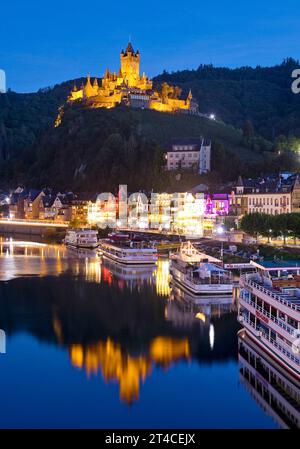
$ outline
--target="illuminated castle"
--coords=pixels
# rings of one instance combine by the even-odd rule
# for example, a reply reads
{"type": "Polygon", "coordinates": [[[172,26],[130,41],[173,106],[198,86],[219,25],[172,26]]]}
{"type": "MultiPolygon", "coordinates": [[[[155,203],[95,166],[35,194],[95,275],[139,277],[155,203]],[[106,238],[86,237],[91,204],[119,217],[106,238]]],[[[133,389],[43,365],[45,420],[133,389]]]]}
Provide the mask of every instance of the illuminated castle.
{"type": "Polygon", "coordinates": [[[129,43],[125,51],[121,50],[120,59],[121,65],[118,73],[112,72],[107,69],[100,85],[95,77],[92,83],[90,76],[87,77],[86,83],[81,85],[79,89],[75,85],[68,98],[68,102],[80,101],[84,102],[87,107],[94,108],[112,108],[120,104],[128,106],[153,109],[165,112],[177,112],[196,113],[198,109],[197,103],[192,100],[192,95],[191,90],[185,99],[181,99],[181,88],[169,86],[167,83],[163,83],[161,87],[155,90],[153,88],[153,82],[144,73],[140,76],[140,56],[139,51],[134,51],[131,43],[129,43]]]}

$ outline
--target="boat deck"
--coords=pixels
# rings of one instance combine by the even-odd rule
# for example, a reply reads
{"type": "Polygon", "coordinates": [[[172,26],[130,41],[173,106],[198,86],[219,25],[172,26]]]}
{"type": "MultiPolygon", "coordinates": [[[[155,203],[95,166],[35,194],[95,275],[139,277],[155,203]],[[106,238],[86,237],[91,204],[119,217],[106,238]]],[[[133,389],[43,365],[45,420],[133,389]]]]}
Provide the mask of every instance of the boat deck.
{"type": "Polygon", "coordinates": [[[279,299],[282,302],[286,302],[296,307],[293,307],[300,311],[300,296],[296,296],[289,294],[291,293],[281,291],[277,288],[271,287],[262,282],[257,280],[252,280],[250,279],[248,280],[253,282],[264,289],[265,290],[271,295],[269,296],[275,297],[275,299],[279,299]]]}

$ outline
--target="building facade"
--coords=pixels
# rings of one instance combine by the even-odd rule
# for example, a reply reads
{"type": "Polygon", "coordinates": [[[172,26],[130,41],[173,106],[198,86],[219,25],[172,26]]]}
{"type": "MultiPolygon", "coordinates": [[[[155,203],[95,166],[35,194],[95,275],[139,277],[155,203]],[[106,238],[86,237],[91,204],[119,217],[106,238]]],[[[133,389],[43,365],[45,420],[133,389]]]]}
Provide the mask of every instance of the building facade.
{"type": "Polygon", "coordinates": [[[193,170],[201,174],[209,172],[211,169],[211,141],[203,138],[188,138],[184,139],[173,139],[168,150],[165,155],[166,161],[166,169],[169,171],[181,169],[193,170]]]}
{"type": "Polygon", "coordinates": [[[258,212],[273,215],[296,212],[300,212],[300,183],[297,175],[292,175],[284,180],[280,177],[263,178],[253,179],[243,179],[239,177],[238,181],[232,193],[231,200],[231,208],[236,214],[241,216],[250,213],[258,212]]]}

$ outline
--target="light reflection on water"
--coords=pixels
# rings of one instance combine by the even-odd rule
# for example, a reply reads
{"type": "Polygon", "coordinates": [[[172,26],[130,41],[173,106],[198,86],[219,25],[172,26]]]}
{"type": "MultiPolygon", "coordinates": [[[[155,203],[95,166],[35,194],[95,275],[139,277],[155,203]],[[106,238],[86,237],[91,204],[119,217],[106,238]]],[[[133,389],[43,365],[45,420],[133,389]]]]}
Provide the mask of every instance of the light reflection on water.
{"type": "Polygon", "coordinates": [[[92,271],[96,270],[95,265],[100,260],[96,258],[96,252],[84,251],[77,251],[69,249],[62,245],[48,245],[41,243],[37,243],[22,241],[22,242],[11,239],[6,239],[0,238],[0,281],[13,279],[18,277],[27,276],[36,276],[59,275],[65,271],[71,269],[75,274],[79,274],[86,270],[87,279],[92,276],[92,271]],[[89,260],[88,264],[84,268],[83,263],[84,260],[89,260]]]}
{"type": "MultiPolygon", "coordinates": [[[[108,386],[118,384],[118,396],[122,404],[140,403],[143,386],[152,378],[150,385],[158,392],[162,387],[157,382],[157,371],[172,372],[175,376],[174,390],[183,388],[190,392],[191,413],[195,413],[192,404],[199,385],[185,385],[185,376],[189,377],[189,369],[194,370],[193,361],[201,366],[222,366],[225,371],[226,362],[237,362],[236,315],[236,298],[206,299],[197,305],[193,298],[174,285],[170,284],[169,260],[162,257],[154,267],[125,267],[104,259],[98,258],[96,252],[70,250],[62,246],[0,241],[0,280],[9,282],[0,283],[0,327],[6,331],[8,341],[15,334],[25,330],[38,340],[53,344],[64,351],[74,372],[84,373],[84,380],[79,387],[85,392],[85,383],[95,379],[99,380],[98,387],[103,383],[108,386]],[[176,379],[177,370],[185,372],[176,379]]],[[[152,424],[146,419],[153,413],[143,401],[145,421],[141,421],[141,427],[152,424]]],[[[175,399],[162,389],[161,396],[171,403],[175,399]]],[[[62,385],[67,385],[74,373],[60,379],[62,385]]],[[[213,397],[211,407],[217,407],[221,398],[213,397]]],[[[117,407],[115,402],[104,404],[104,409],[117,407]]],[[[114,422],[112,426],[124,426],[122,420],[114,422]]],[[[47,346],[41,346],[40,351],[47,352],[47,346]]],[[[45,403],[50,400],[44,391],[45,403]]],[[[170,416],[174,412],[170,404],[170,416]]],[[[16,398],[16,410],[19,405],[16,398]]],[[[21,346],[18,351],[25,351],[21,346]]]]}

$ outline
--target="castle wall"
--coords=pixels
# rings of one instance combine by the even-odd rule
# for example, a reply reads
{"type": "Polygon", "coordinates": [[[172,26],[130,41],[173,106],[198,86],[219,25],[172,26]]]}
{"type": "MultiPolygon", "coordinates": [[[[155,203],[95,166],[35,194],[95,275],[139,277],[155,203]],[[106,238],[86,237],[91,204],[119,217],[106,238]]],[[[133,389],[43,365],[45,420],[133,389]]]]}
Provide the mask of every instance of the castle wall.
{"type": "Polygon", "coordinates": [[[125,104],[137,107],[150,108],[162,112],[176,112],[178,111],[187,112],[191,111],[191,102],[192,96],[190,92],[186,100],[179,99],[181,89],[170,86],[166,83],[163,84],[163,88],[161,93],[152,90],[153,86],[152,80],[148,79],[145,74],[140,77],[140,56],[138,52],[134,52],[131,44],[129,43],[125,52],[122,50],[120,57],[121,65],[119,73],[111,73],[107,69],[99,88],[97,79],[95,79],[92,86],[89,75],[84,87],[78,90],[74,88],[68,97],[68,101],[73,101],[82,100],[87,102],[88,107],[95,108],[101,107],[110,108],[122,103],[124,94],[131,99],[125,104]],[[147,99],[142,97],[147,96],[147,99]]]}

